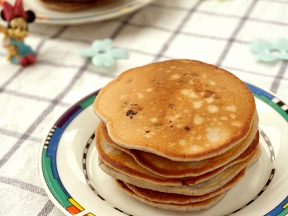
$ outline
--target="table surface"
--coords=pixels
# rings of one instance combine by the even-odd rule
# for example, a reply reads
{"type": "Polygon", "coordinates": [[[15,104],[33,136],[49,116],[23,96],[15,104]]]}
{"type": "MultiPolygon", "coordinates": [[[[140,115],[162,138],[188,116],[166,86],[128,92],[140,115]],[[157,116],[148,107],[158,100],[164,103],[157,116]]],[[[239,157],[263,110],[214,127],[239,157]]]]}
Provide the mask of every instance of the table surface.
{"type": "MultiPolygon", "coordinates": [[[[279,38],[288,38],[288,0],[182,0],[176,1],[170,0],[157,0],[148,6],[130,14],[110,20],[97,23],[90,23],[75,25],[56,25],[42,24],[35,22],[29,25],[30,34],[24,42],[37,52],[37,62],[25,68],[6,60],[6,51],[1,45],[0,50],[0,138],[1,142],[0,159],[0,215],[47,215],[52,216],[63,215],[60,210],[55,207],[46,194],[40,180],[38,166],[39,154],[42,141],[47,133],[48,126],[52,125],[54,120],[80,99],[92,92],[102,87],[122,72],[130,68],[164,60],[180,58],[194,59],[217,65],[228,70],[244,81],[260,87],[275,94],[284,101],[288,101],[288,63],[284,60],[280,60],[270,63],[258,61],[249,47],[257,39],[262,39],[271,43],[279,38]],[[118,59],[113,67],[106,69],[97,68],[91,63],[91,59],[80,56],[77,52],[81,49],[90,49],[91,43],[95,40],[101,40],[107,38],[111,38],[115,47],[127,49],[129,55],[128,59],[118,59]]],[[[7,25],[2,20],[0,24],[7,25]]]]}

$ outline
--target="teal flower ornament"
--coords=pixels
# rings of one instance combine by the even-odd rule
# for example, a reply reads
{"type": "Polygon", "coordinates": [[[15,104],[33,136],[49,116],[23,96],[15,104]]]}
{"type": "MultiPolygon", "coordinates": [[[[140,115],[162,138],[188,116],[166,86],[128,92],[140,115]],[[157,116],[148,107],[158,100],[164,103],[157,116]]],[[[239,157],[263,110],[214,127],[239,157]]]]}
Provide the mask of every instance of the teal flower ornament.
{"type": "Polygon", "coordinates": [[[80,50],[79,49],[78,54],[82,56],[92,58],[92,63],[97,67],[110,67],[114,65],[116,59],[123,59],[128,58],[128,54],[127,50],[120,48],[113,48],[113,41],[109,38],[105,38],[107,39],[100,40],[96,40],[92,42],[91,49],[89,50],[80,50]]]}
{"type": "Polygon", "coordinates": [[[262,39],[258,39],[253,42],[250,46],[250,50],[254,52],[256,55],[256,59],[260,61],[267,62],[274,62],[280,60],[288,60],[288,40],[284,38],[279,38],[277,39],[271,43],[268,41],[262,39]]]}

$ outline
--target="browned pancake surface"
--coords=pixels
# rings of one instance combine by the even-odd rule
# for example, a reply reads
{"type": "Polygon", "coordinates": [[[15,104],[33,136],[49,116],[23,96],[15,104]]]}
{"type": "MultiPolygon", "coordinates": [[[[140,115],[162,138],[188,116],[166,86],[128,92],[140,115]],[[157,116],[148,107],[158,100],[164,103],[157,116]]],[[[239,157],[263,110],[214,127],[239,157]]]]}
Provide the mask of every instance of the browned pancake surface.
{"type": "Polygon", "coordinates": [[[255,104],[253,95],[245,84],[232,74],[227,71],[211,65],[196,61],[184,60],[171,60],[132,69],[123,73],[115,80],[104,87],[96,98],[94,105],[95,112],[106,125],[110,138],[119,145],[125,148],[143,150],[175,160],[184,161],[201,160],[221,154],[239,144],[249,133],[255,113],[255,104]]]}

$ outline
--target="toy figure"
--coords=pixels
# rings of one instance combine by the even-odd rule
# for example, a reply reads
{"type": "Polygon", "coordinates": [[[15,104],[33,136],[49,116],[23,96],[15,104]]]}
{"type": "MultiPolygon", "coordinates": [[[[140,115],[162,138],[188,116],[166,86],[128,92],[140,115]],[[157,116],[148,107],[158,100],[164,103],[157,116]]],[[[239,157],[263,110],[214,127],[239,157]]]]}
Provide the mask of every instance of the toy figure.
{"type": "Polygon", "coordinates": [[[24,38],[29,35],[28,28],[28,23],[35,21],[35,15],[31,10],[25,11],[23,7],[22,0],[16,0],[14,7],[7,2],[2,2],[3,9],[1,12],[1,18],[9,23],[8,24],[7,28],[0,25],[0,32],[4,32],[3,45],[7,50],[8,54],[6,59],[15,64],[19,64],[25,66],[35,63],[35,57],[36,53],[28,46],[24,44],[24,38]]]}

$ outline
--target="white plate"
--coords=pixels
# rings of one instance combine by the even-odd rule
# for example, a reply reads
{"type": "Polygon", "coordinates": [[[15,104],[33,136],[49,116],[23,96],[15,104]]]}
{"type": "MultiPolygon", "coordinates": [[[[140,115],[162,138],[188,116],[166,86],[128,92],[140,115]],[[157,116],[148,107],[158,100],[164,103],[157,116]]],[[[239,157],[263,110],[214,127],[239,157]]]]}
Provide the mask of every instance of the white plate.
{"type": "MultiPolygon", "coordinates": [[[[137,10],[145,6],[154,0],[116,0],[112,3],[101,6],[99,6],[89,9],[73,12],[62,12],[49,9],[43,6],[40,0],[23,0],[26,9],[32,10],[36,15],[36,22],[40,23],[53,24],[69,24],[67,25],[75,24],[79,24],[93,22],[97,22],[119,17],[137,10]]],[[[14,2],[14,0],[7,0],[11,2],[14,2]]]]}
{"type": "Polygon", "coordinates": [[[131,197],[118,188],[114,180],[103,172],[98,166],[97,152],[94,146],[94,131],[99,121],[93,112],[92,104],[98,92],[92,93],[74,105],[58,119],[52,127],[42,145],[40,157],[40,173],[45,189],[53,203],[67,215],[75,214],[83,216],[90,216],[94,215],[101,216],[123,216],[127,215],[142,216],[172,216],[176,215],[183,216],[190,216],[199,215],[203,216],[232,215],[256,215],[283,216],[288,213],[288,170],[287,163],[288,141],[288,105],[272,94],[257,87],[247,84],[255,96],[257,108],[260,119],[259,127],[261,135],[260,142],[262,150],[262,154],[258,162],[250,168],[244,178],[235,187],[231,189],[220,203],[208,210],[195,213],[191,212],[180,213],[153,208],[131,197]]]}

